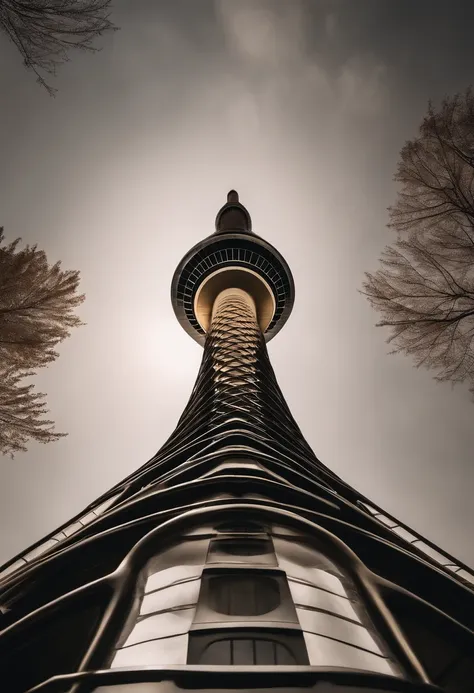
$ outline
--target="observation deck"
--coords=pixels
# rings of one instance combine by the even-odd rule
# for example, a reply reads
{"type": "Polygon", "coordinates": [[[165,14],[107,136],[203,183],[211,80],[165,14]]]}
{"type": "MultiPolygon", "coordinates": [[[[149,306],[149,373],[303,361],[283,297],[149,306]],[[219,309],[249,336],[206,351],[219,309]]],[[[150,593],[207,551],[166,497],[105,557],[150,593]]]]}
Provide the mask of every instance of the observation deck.
{"type": "Polygon", "coordinates": [[[173,276],[171,291],[171,299],[177,319],[188,334],[200,344],[204,346],[205,336],[210,324],[213,303],[219,293],[228,288],[242,289],[251,295],[256,305],[258,322],[267,342],[283,327],[292,310],[295,292],[293,278],[289,267],[282,255],[271,245],[253,232],[251,218],[246,208],[240,203],[238,193],[232,189],[228,194],[226,203],[216,215],[215,232],[195,245],[182,259],[173,276]]]}

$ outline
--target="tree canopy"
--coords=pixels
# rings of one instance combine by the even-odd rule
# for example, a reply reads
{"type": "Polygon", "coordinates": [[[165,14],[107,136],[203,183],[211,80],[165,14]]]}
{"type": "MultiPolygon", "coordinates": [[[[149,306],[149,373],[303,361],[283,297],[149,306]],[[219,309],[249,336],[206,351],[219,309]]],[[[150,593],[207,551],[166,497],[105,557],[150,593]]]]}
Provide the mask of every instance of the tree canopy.
{"type": "Polygon", "coordinates": [[[418,136],[407,142],[402,149],[395,179],[401,186],[395,204],[389,208],[389,227],[397,233],[396,241],[382,253],[379,270],[366,274],[363,290],[371,304],[382,315],[378,325],[391,328],[388,339],[395,351],[411,356],[417,365],[433,369],[436,380],[458,382],[466,381],[474,391],[474,98],[470,89],[445,100],[437,110],[431,103],[421,124],[418,136]]]}
{"type": "Polygon", "coordinates": [[[84,296],[77,293],[79,282],[79,271],[63,271],[59,262],[49,266],[46,254],[35,246],[19,248],[20,238],[7,245],[2,245],[4,229],[0,229],[0,452],[13,455],[17,451],[26,450],[26,443],[30,438],[43,442],[49,442],[61,436],[53,431],[53,422],[42,418],[46,412],[43,394],[34,392],[34,384],[25,384],[38,368],[47,365],[58,356],[56,346],[68,336],[72,328],[82,324],[74,310],[84,301],[84,296]]]}

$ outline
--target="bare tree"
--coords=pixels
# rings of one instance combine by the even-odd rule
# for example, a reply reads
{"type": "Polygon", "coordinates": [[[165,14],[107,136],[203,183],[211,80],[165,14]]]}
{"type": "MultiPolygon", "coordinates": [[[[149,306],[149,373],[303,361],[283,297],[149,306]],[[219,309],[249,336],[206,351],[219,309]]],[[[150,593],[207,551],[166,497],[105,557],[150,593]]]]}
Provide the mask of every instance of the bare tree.
{"type": "MultiPolygon", "coordinates": [[[[62,271],[59,263],[48,265],[46,254],[35,246],[18,247],[20,238],[7,245],[0,245],[0,452],[12,452],[24,449],[25,440],[29,437],[46,442],[56,439],[60,434],[52,433],[52,422],[41,419],[45,412],[42,394],[34,394],[32,385],[21,385],[22,379],[35,374],[34,370],[48,364],[58,356],[55,346],[69,336],[71,328],[83,324],[73,310],[84,301],[84,296],[77,293],[79,282],[79,271],[62,271]]],[[[3,229],[0,229],[0,244],[3,240],[3,229]]]]}
{"type": "Polygon", "coordinates": [[[0,25],[21,53],[25,66],[34,72],[39,83],[53,96],[56,91],[46,82],[45,75],[55,75],[57,66],[69,60],[69,49],[74,48],[93,52],[100,50],[93,46],[93,41],[105,31],[116,29],[109,19],[110,0],[0,0],[0,25]]]}
{"type": "Polygon", "coordinates": [[[390,219],[389,227],[397,231],[397,240],[383,252],[380,267],[375,273],[366,273],[363,291],[372,305],[383,317],[377,325],[391,327],[388,341],[393,344],[395,352],[401,352],[413,357],[416,365],[434,369],[436,380],[467,381],[474,390],[474,99],[470,89],[443,102],[437,111],[431,104],[421,125],[419,136],[404,145],[395,179],[401,186],[395,205],[389,209],[390,219]]]}

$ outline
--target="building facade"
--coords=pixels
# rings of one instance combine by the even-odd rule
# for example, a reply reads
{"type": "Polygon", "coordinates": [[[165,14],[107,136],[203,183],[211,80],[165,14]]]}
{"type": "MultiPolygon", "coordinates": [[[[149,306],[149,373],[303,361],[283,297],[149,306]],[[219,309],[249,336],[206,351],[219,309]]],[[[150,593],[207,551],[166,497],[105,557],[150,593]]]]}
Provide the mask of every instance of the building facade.
{"type": "Polygon", "coordinates": [[[266,344],[285,324],[295,299],[291,271],[279,252],[252,231],[250,216],[234,190],[216,217],[216,231],[193,248],[181,261],[172,280],[172,300],[177,318],[187,332],[204,347],[203,360],[188,403],[171,437],[152,459],[62,528],[10,561],[0,573],[0,689],[6,693],[176,693],[188,689],[207,691],[262,691],[336,693],[427,692],[474,693],[474,572],[371,503],[324,466],[308,446],[282,395],[268,357],[266,344]]]}

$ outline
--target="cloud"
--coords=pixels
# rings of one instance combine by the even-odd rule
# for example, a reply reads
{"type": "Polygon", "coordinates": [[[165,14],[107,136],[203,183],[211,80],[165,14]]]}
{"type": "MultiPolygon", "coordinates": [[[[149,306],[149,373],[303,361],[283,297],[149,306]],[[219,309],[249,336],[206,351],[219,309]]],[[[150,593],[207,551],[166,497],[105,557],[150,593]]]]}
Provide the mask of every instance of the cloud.
{"type": "Polygon", "coordinates": [[[254,68],[270,68],[281,67],[301,58],[304,48],[303,8],[301,2],[294,0],[290,3],[283,3],[279,0],[274,1],[266,0],[241,0],[237,3],[226,0],[217,0],[216,4],[217,14],[221,21],[230,49],[238,59],[254,68]]]}
{"type": "MultiPolygon", "coordinates": [[[[350,55],[331,68],[318,63],[318,45],[314,51],[316,21],[303,0],[294,0],[290,3],[277,0],[242,0],[237,3],[230,0],[216,0],[216,13],[222,28],[228,51],[237,72],[243,75],[247,85],[253,85],[253,95],[260,109],[266,109],[267,113],[287,111],[297,112],[304,106],[310,106],[318,112],[337,116],[369,118],[379,116],[388,103],[387,71],[384,65],[371,54],[350,55]]],[[[328,37],[332,39],[340,29],[335,12],[324,11],[321,15],[321,21],[324,31],[319,40],[326,41],[328,37]]]]}
{"type": "Polygon", "coordinates": [[[342,108],[354,114],[367,116],[378,115],[388,104],[387,70],[384,65],[380,64],[370,56],[354,56],[341,66],[340,70],[335,82],[335,92],[342,108]]]}
{"type": "Polygon", "coordinates": [[[336,14],[332,13],[327,14],[325,18],[325,27],[326,35],[331,39],[335,37],[337,30],[338,24],[338,20],[336,14]]]}

